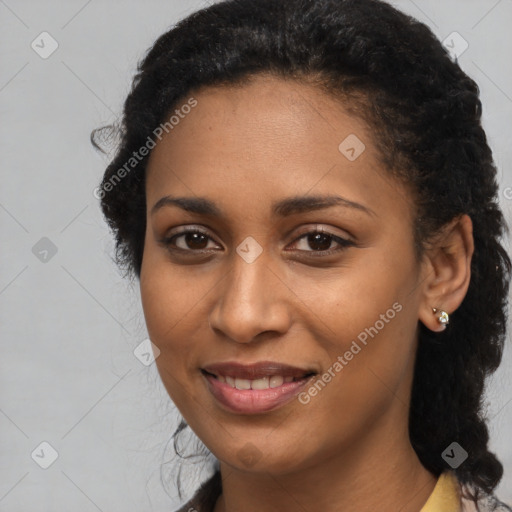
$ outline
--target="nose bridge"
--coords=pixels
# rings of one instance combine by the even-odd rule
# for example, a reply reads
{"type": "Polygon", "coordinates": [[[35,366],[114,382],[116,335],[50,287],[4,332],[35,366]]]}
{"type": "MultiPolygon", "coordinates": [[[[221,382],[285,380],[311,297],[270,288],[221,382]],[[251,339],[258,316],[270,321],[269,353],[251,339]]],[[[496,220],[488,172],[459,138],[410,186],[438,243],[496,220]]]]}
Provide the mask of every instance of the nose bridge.
{"type": "Polygon", "coordinates": [[[231,303],[231,307],[238,305],[249,305],[252,311],[261,310],[264,305],[264,292],[268,279],[267,275],[268,271],[262,259],[251,263],[247,263],[237,256],[233,265],[232,270],[228,276],[227,281],[224,299],[231,303]]]}
{"type": "Polygon", "coordinates": [[[251,342],[260,332],[271,331],[283,332],[287,329],[289,319],[284,300],[282,288],[277,284],[277,278],[269,267],[269,260],[264,253],[252,261],[236,253],[233,257],[232,265],[228,274],[219,286],[218,293],[212,310],[210,314],[210,327],[221,331],[232,340],[242,343],[251,342]]]}

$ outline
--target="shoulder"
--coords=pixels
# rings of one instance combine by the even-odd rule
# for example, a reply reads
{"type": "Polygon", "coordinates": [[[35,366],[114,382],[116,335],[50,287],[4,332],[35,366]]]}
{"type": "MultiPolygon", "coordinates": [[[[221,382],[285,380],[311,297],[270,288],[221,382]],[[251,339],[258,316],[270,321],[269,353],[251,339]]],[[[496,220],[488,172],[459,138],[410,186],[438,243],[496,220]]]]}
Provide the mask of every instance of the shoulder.
{"type": "MultiPolygon", "coordinates": [[[[222,491],[222,485],[220,471],[217,470],[207,481],[202,484],[190,500],[175,512],[212,512],[218,497],[222,491]]],[[[459,482],[459,492],[461,507],[461,512],[512,512],[512,507],[502,502],[494,495],[484,495],[479,497],[477,504],[467,496],[462,486],[459,482]]],[[[453,481],[456,487],[458,482],[455,475],[448,475],[453,477],[453,481]]]]}
{"type": "Polygon", "coordinates": [[[512,509],[502,502],[493,494],[486,494],[482,490],[478,491],[462,483],[458,478],[455,472],[451,471],[446,471],[439,475],[437,482],[433,491],[421,511],[422,512],[508,512],[512,512],[512,509]]]}

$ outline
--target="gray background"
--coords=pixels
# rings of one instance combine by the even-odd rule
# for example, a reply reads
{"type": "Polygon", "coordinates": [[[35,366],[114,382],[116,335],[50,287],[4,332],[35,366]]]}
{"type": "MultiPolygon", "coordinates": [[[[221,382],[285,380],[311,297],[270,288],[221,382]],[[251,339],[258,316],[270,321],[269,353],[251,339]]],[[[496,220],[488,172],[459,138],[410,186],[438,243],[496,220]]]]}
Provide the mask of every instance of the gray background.
{"type": "MultiPolygon", "coordinates": [[[[154,365],[144,366],[132,352],[146,337],[136,283],[125,281],[112,262],[113,245],[93,194],[108,160],[92,150],[88,139],[92,129],[117,119],[137,62],[154,39],[183,16],[205,4],[200,1],[56,1],[0,0],[0,135],[1,153],[0,224],[1,228],[0,319],[2,354],[0,361],[0,511],[29,512],[57,510],[126,512],[150,510],[169,511],[179,504],[174,492],[167,496],[160,480],[160,466],[166,444],[179,419],[162,386],[154,365]],[[60,46],[45,60],[30,45],[44,30],[50,33],[60,46]],[[39,466],[51,462],[51,449],[39,444],[46,440],[58,453],[58,459],[46,470],[39,466]]],[[[512,1],[401,0],[393,4],[428,24],[442,41],[455,30],[470,44],[460,58],[461,67],[481,86],[485,126],[500,171],[501,201],[508,220],[512,217],[511,129],[512,109],[512,87],[510,70],[512,1]]],[[[504,362],[488,389],[491,444],[505,465],[505,476],[497,494],[512,504],[512,353],[509,336],[504,362]]],[[[51,43],[45,39],[45,52],[51,43]]]]}

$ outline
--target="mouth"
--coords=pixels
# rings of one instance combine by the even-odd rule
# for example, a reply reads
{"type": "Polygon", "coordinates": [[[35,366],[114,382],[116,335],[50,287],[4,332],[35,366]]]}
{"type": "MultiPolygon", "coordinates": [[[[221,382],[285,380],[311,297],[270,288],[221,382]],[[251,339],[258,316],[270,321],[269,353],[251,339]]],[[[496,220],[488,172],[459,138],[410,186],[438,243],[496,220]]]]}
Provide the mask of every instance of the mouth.
{"type": "Polygon", "coordinates": [[[285,383],[298,382],[313,376],[316,373],[310,372],[297,377],[281,375],[266,375],[253,379],[249,379],[237,377],[230,375],[213,374],[205,370],[201,370],[205,376],[209,376],[238,390],[262,390],[281,387],[285,383]]]}
{"type": "Polygon", "coordinates": [[[282,406],[291,400],[318,372],[311,369],[304,369],[278,363],[266,361],[250,365],[242,365],[238,363],[222,363],[210,365],[200,369],[205,378],[210,392],[221,406],[231,412],[246,414],[253,414],[267,412],[282,406]]]}

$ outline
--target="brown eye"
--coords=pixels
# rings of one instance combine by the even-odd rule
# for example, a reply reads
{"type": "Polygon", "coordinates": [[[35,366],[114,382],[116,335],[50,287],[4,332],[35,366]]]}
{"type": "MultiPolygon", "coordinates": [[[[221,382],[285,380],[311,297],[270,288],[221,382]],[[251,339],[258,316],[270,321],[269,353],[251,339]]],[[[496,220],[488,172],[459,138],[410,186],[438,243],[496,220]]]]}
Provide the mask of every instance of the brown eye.
{"type": "Polygon", "coordinates": [[[170,250],[176,250],[192,252],[198,252],[213,249],[217,249],[218,247],[209,235],[201,231],[197,229],[188,229],[163,239],[161,243],[170,250]]]}
{"type": "Polygon", "coordinates": [[[295,247],[299,252],[310,253],[315,256],[322,256],[327,255],[344,250],[345,248],[356,245],[351,240],[345,239],[320,229],[316,229],[301,236],[294,242],[295,247]]]}
{"type": "Polygon", "coordinates": [[[333,242],[333,237],[324,233],[316,233],[307,235],[307,243],[313,250],[317,251],[321,251],[328,250],[331,246],[332,240],[333,242]]]}
{"type": "Polygon", "coordinates": [[[186,248],[191,249],[205,249],[207,245],[208,241],[208,237],[202,233],[196,232],[187,233],[182,235],[186,248]]]}

